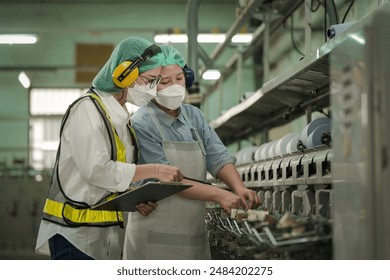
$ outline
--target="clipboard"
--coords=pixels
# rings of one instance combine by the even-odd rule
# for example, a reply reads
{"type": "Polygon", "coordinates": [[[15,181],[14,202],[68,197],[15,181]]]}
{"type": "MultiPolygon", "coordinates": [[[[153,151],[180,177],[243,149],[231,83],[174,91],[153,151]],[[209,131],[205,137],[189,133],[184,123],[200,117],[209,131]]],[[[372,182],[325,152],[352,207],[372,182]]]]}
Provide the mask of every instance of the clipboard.
{"type": "Polygon", "coordinates": [[[92,210],[122,211],[127,212],[133,212],[137,211],[136,205],[140,203],[146,203],[150,201],[156,202],[163,199],[173,195],[192,186],[192,185],[180,183],[170,182],[161,182],[148,182],[140,186],[135,186],[123,193],[110,200],[99,203],[91,207],[92,210]]]}

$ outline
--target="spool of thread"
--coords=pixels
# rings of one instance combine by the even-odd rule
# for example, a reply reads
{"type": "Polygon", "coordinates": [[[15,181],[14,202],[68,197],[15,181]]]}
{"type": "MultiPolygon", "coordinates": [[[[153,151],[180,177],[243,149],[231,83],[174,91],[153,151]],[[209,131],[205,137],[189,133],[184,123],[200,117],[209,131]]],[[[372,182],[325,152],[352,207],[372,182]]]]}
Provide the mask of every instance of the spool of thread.
{"type": "Polygon", "coordinates": [[[240,165],[240,151],[237,151],[234,155],[234,156],[236,159],[235,165],[240,165]]]}
{"type": "Polygon", "coordinates": [[[280,156],[281,157],[286,154],[287,145],[291,140],[295,136],[299,134],[297,133],[288,133],[280,139],[278,140],[275,146],[275,150],[276,156],[280,156]]]}
{"type": "Polygon", "coordinates": [[[261,155],[262,154],[262,150],[263,150],[267,143],[263,143],[265,144],[260,145],[256,150],[254,154],[254,159],[255,161],[259,161],[263,159],[261,155]]]}
{"type": "Polygon", "coordinates": [[[265,143],[260,152],[260,159],[263,160],[268,159],[268,150],[271,143],[270,142],[266,142],[268,143],[265,143]]]}
{"type": "Polygon", "coordinates": [[[245,164],[252,163],[254,160],[254,153],[257,149],[257,146],[249,146],[251,147],[242,148],[240,156],[241,154],[240,161],[241,159],[241,164],[245,164]]]}
{"type": "Polygon", "coordinates": [[[238,166],[243,164],[243,159],[242,161],[243,154],[243,150],[238,150],[240,151],[237,151],[235,155],[236,159],[236,163],[234,163],[238,166]]]}
{"type": "Polygon", "coordinates": [[[286,147],[286,154],[288,154],[290,155],[298,151],[299,151],[298,146],[301,141],[301,136],[298,134],[297,134],[289,141],[286,147]]]}
{"type": "Polygon", "coordinates": [[[331,126],[328,124],[324,124],[319,126],[308,136],[308,138],[306,140],[307,145],[305,146],[308,148],[314,149],[325,145],[329,143],[326,143],[324,136],[328,136],[331,135],[331,126]]]}
{"type": "Polygon", "coordinates": [[[308,147],[307,139],[312,132],[318,127],[321,125],[322,125],[326,124],[330,126],[331,125],[331,121],[329,118],[325,117],[321,117],[316,119],[315,119],[305,126],[301,133],[301,140],[304,146],[307,147],[308,147]]]}
{"type": "Polygon", "coordinates": [[[276,140],[272,141],[269,147],[268,154],[268,158],[272,159],[276,157],[276,145],[278,141],[279,140],[276,140]]]}
{"type": "Polygon", "coordinates": [[[264,148],[262,152],[264,153],[262,155],[264,159],[270,159],[271,157],[271,153],[273,152],[269,151],[272,149],[272,146],[274,142],[273,141],[269,142],[268,142],[266,146],[264,148]]]}

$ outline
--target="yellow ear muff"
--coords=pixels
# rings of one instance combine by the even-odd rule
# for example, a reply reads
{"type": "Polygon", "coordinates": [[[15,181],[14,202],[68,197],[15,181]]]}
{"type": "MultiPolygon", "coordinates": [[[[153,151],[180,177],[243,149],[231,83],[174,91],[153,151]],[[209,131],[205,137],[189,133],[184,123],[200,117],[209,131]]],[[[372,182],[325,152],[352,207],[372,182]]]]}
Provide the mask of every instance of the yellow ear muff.
{"type": "Polygon", "coordinates": [[[156,54],[161,52],[161,48],[154,44],[146,49],[137,59],[133,61],[127,60],[118,65],[113,72],[112,77],[114,84],[120,88],[124,88],[128,87],[133,84],[139,75],[139,71],[138,66],[143,62],[156,54]]]}
{"type": "Polygon", "coordinates": [[[124,61],[116,67],[116,68],[113,72],[112,77],[114,84],[120,88],[124,88],[128,87],[133,84],[138,77],[139,76],[139,72],[138,67],[133,68],[132,66],[131,68],[132,61],[124,61]]]}

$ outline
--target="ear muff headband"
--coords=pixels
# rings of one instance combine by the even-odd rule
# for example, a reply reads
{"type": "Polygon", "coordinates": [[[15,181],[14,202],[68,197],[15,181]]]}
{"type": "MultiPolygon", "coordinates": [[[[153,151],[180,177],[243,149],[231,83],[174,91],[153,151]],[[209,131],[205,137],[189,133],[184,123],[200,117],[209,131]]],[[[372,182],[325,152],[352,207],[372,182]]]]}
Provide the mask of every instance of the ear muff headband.
{"type": "Polygon", "coordinates": [[[153,44],[144,51],[135,61],[127,60],[118,65],[113,72],[112,77],[114,84],[120,88],[124,88],[128,87],[135,82],[139,75],[139,71],[138,66],[143,62],[161,51],[160,47],[154,44],[153,44]]]}
{"type": "Polygon", "coordinates": [[[186,65],[183,68],[182,67],[185,78],[185,84],[186,88],[189,88],[194,84],[195,80],[195,74],[193,70],[186,65]]]}

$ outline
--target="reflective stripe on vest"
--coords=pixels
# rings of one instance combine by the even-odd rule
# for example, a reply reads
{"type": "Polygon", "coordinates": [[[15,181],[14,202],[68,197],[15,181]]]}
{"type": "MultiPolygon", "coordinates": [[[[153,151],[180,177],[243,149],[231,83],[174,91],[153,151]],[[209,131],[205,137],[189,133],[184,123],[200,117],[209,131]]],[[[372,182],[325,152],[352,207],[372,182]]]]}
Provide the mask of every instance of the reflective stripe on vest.
{"type": "Polygon", "coordinates": [[[114,223],[118,223],[118,221],[123,221],[122,213],[114,211],[95,210],[87,209],[79,209],[73,208],[70,204],[66,203],[62,203],[48,199],[46,201],[43,211],[52,215],[58,218],[65,219],[70,222],[76,225],[95,223],[102,223],[107,222],[114,223]]]}
{"type": "MultiPolygon", "coordinates": [[[[73,201],[65,195],[59,182],[58,169],[60,146],[59,146],[50,191],[43,210],[43,219],[60,224],[65,226],[76,227],[85,225],[90,226],[102,226],[123,225],[123,217],[122,212],[115,211],[95,210],[91,210],[89,205],[83,202],[73,201]],[[52,199],[56,197],[58,199],[52,199]]],[[[99,111],[109,131],[111,145],[113,146],[115,141],[115,149],[111,150],[117,152],[111,155],[112,160],[126,162],[126,151],[123,143],[117,134],[114,126],[104,104],[98,95],[94,93],[88,93],[70,105],[68,110],[61,125],[61,132],[64,125],[69,114],[71,107],[81,99],[89,96],[99,111]]],[[[138,145],[135,135],[131,129],[131,125],[128,125],[129,131],[133,139],[134,145],[138,145]]],[[[98,202],[99,203],[105,200],[109,200],[118,195],[117,193],[109,195],[98,202]]]]}

